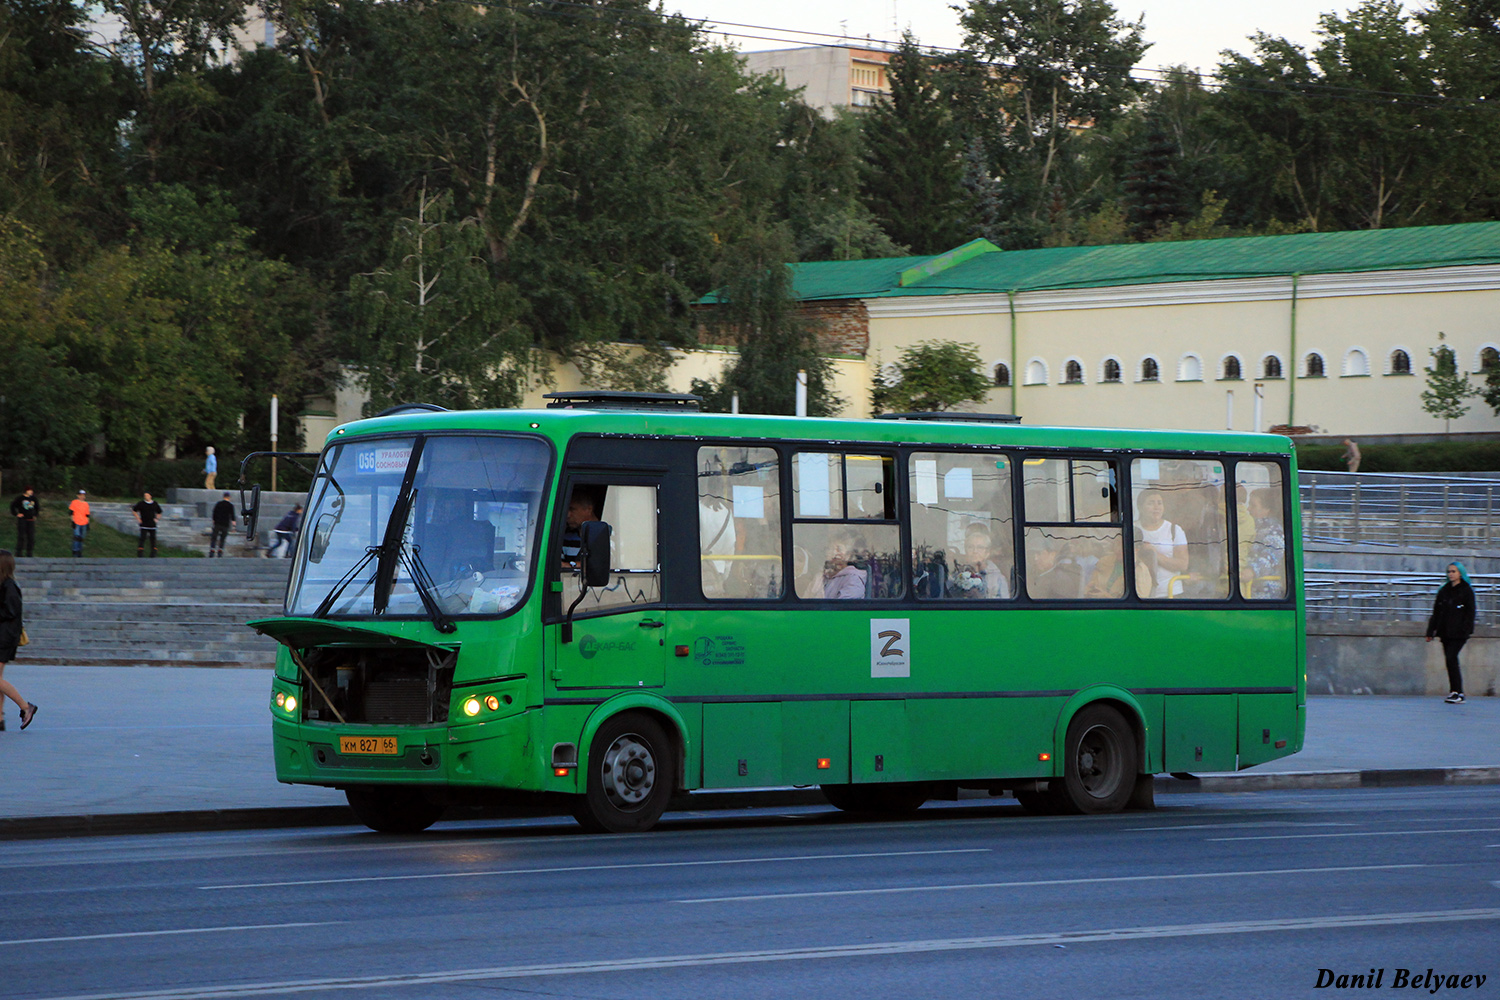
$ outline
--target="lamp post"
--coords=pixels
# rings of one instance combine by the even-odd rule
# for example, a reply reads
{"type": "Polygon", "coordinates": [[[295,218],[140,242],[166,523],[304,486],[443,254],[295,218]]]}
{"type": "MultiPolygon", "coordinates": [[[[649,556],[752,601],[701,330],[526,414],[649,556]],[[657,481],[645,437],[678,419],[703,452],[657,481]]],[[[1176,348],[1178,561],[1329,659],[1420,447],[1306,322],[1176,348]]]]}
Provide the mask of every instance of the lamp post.
{"type": "MultiPolygon", "coordinates": [[[[271,398],[270,419],[270,439],[272,453],[278,450],[278,397],[274,393],[271,398]]],[[[273,453],[271,469],[271,492],[277,492],[277,459],[273,453]]]]}

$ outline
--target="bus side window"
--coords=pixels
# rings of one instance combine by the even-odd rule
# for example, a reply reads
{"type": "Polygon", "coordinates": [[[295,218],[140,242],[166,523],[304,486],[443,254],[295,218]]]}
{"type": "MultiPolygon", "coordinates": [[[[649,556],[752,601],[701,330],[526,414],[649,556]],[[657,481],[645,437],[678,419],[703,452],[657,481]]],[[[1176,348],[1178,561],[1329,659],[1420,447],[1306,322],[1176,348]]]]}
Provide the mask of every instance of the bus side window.
{"type": "Polygon", "coordinates": [[[895,599],[904,594],[899,534],[894,501],[895,464],[893,456],[815,451],[797,452],[792,467],[793,500],[792,557],[796,595],[804,600],[895,599]]]}
{"type": "Polygon", "coordinates": [[[1133,460],[1131,470],[1138,565],[1151,568],[1150,586],[1143,581],[1139,588],[1143,599],[1228,599],[1229,593],[1225,463],[1214,459],[1144,458],[1133,460]]]}
{"type": "Polygon", "coordinates": [[[781,547],[781,507],[779,457],[774,449],[761,447],[711,446],[699,448],[697,456],[698,529],[700,545],[700,578],[704,598],[728,600],[776,600],[782,596],[784,575],[781,547]]]}
{"type": "Polygon", "coordinates": [[[1010,461],[1004,454],[917,452],[910,455],[908,466],[914,590],[920,599],[1006,600],[1014,597],[1014,551],[1010,461]]]}
{"type": "MultiPolygon", "coordinates": [[[[603,587],[591,587],[576,610],[581,615],[625,606],[661,603],[661,588],[657,533],[658,518],[657,487],[651,486],[610,484],[592,487],[593,496],[603,496],[602,510],[597,518],[610,525],[610,583],[603,587]]],[[[575,569],[562,572],[564,607],[569,607],[579,592],[580,574],[575,569]]],[[[563,553],[566,560],[567,540],[563,553]]]]}
{"type": "Polygon", "coordinates": [[[1281,468],[1273,463],[1238,462],[1235,471],[1238,520],[1239,591],[1242,597],[1254,600],[1278,600],[1287,597],[1285,519],[1281,468]]]}
{"type": "Polygon", "coordinates": [[[1041,600],[1116,600],[1124,598],[1123,532],[1120,523],[1117,467],[1107,460],[1028,457],[1022,461],[1025,526],[1026,589],[1029,597],[1041,600]]]}

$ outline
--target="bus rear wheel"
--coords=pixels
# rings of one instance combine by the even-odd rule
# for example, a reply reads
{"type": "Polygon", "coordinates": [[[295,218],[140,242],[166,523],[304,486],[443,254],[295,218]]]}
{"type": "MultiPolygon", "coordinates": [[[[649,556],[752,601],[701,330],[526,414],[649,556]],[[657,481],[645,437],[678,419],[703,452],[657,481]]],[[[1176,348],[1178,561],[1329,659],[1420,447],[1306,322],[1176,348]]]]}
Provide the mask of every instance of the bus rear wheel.
{"type": "Polygon", "coordinates": [[[649,716],[638,713],[625,713],[608,720],[601,726],[591,743],[585,792],[575,798],[573,816],[584,828],[592,832],[641,832],[653,828],[665,810],[676,784],[674,750],[664,728],[649,716]]]}
{"type": "Polygon", "coordinates": [[[410,834],[424,831],[439,819],[445,810],[445,804],[424,789],[395,786],[361,786],[345,788],[346,798],[357,819],[366,826],[378,832],[410,834]]]}
{"type": "Polygon", "coordinates": [[[1063,812],[1089,814],[1119,812],[1128,804],[1136,786],[1138,755],[1133,731],[1120,713],[1107,705],[1090,705],[1078,712],[1069,724],[1066,736],[1063,777],[1051,780],[1049,792],[1056,806],[1063,812]]]}
{"type": "Polygon", "coordinates": [[[918,783],[887,783],[883,784],[823,784],[820,788],[830,803],[841,811],[893,815],[904,815],[916,812],[927,801],[927,791],[918,783]]]}

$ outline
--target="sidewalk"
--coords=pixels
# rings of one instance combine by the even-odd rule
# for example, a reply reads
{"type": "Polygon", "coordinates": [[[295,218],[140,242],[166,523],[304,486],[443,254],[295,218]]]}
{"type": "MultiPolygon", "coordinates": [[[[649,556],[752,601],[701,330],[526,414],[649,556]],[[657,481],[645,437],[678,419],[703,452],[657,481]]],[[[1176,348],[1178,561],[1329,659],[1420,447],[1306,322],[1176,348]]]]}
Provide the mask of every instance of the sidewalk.
{"type": "MultiPolygon", "coordinates": [[[[6,678],[41,708],[34,725],[21,734],[14,705],[6,705],[7,732],[0,733],[0,769],[6,776],[6,792],[0,799],[0,837],[353,823],[340,791],[278,783],[272,770],[268,705],[270,676],[268,670],[153,667],[69,667],[29,665],[22,661],[7,666],[6,678]]],[[[1203,775],[1198,781],[1158,778],[1158,791],[1233,791],[1396,784],[1500,783],[1500,697],[1473,697],[1463,706],[1449,706],[1436,697],[1314,696],[1309,701],[1306,746],[1303,753],[1232,775],[1203,775]]],[[[691,797],[692,809],[804,804],[823,801],[816,789],[698,794],[691,797]]]]}

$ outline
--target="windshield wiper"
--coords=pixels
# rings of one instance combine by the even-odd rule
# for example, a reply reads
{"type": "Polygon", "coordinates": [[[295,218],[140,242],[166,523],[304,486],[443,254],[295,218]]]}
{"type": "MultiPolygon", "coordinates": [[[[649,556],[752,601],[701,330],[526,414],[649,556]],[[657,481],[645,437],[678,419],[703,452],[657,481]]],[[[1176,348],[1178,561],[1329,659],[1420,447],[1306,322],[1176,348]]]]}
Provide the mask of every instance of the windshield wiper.
{"type": "Polygon", "coordinates": [[[333,587],[314,612],[313,617],[322,618],[330,611],[334,601],[339,597],[347,586],[355,579],[357,574],[375,558],[380,551],[380,547],[376,546],[367,547],[364,557],[349,570],[333,587]]]}
{"type": "Polygon", "coordinates": [[[436,586],[421,560],[419,547],[409,547],[402,546],[402,560],[422,602],[436,628],[440,633],[447,634],[456,631],[456,625],[442,610],[433,596],[436,586]]]}

